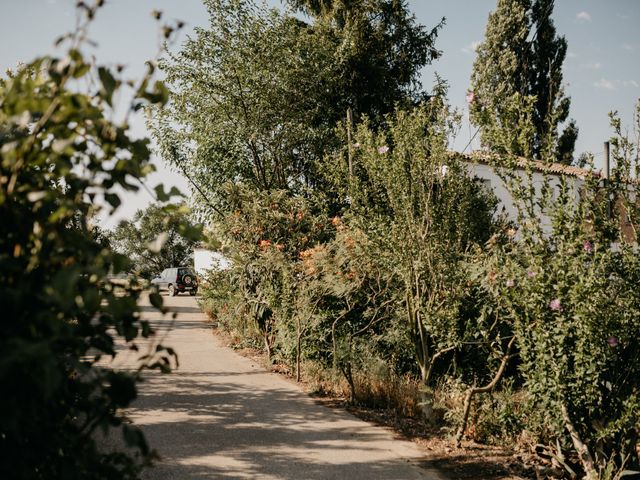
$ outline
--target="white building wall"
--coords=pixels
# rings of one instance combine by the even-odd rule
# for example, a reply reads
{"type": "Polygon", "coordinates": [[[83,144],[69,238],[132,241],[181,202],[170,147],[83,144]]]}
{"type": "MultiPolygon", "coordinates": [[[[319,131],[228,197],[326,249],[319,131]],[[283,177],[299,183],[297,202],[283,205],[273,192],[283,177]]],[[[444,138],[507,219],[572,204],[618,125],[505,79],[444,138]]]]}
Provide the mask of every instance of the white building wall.
{"type": "MultiPolygon", "coordinates": [[[[503,209],[509,220],[517,222],[518,212],[518,207],[511,194],[508,187],[496,172],[494,167],[485,164],[473,163],[468,165],[470,177],[478,177],[489,188],[494,192],[500,203],[498,209],[499,213],[503,209]]],[[[554,190],[554,198],[559,196],[561,180],[559,175],[537,172],[533,172],[532,177],[536,192],[539,196],[542,187],[546,181],[554,190]]],[[[579,199],[579,190],[585,181],[580,178],[568,175],[564,177],[572,191],[572,195],[576,201],[579,199]]],[[[547,215],[539,211],[538,213],[546,230],[550,227],[550,221],[547,215]]],[[[525,171],[521,171],[520,174],[526,183],[529,181],[526,177],[525,171]]]]}
{"type": "Polygon", "coordinates": [[[230,268],[230,262],[222,253],[198,247],[194,249],[194,268],[197,274],[205,277],[209,270],[225,270],[230,268]]]}

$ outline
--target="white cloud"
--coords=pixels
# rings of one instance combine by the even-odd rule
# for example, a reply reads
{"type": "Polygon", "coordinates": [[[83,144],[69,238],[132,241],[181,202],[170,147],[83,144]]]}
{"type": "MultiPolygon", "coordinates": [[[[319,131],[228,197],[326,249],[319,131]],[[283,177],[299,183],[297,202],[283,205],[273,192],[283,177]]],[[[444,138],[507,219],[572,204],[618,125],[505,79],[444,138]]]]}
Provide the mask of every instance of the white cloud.
{"type": "Polygon", "coordinates": [[[592,22],[592,18],[590,14],[589,13],[585,11],[581,11],[576,15],[576,19],[580,22],[583,23],[588,22],[592,22]]]}
{"type": "Polygon", "coordinates": [[[634,50],[634,46],[628,43],[624,43],[622,46],[622,48],[628,51],[632,51],[634,50]]]}
{"type": "Polygon", "coordinates": [[[613,80],[602,78],[593,84],[594,87],[607,90],[615,90],[620,87],[625,88],[640,88],[640,81],[631,79],[629,80],[613,80]]]}
{"type": "Polygon", "coordinates": [[[585,68],[593,70],[599,70],[602,68],[602,64],[598,62],[594,62],[594,63],[585,64],[581,65],[585,68]]]}
{"type": "Polygon", "coordinates": [[[480,45],[481,41],[472,41],[472,42],[461,49],[465,53],[470,53],[475,52],[479,45],[480,45]]]}
{"type": "Polygon", "coordinates": [[[594,87],[609,90],[615,90],[616,86],[614,82],[614,81],[608,79],[602,78],[601,79],[593,84],[594,87]]]}

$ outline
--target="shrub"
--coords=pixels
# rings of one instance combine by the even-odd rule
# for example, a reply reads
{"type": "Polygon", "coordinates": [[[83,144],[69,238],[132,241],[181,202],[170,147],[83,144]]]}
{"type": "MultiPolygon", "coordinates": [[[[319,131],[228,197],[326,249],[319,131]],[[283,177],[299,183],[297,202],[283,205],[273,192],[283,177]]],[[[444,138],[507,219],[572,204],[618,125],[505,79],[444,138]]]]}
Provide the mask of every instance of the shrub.
{"type": "Polygon", "coordinates": [[[495,301],[512,322],[521,361],[520,370],[533,403],[530,408],[545,412],[536,425],[530,425],[547,443],[560,439],[560,444],[574,450],[587,477],[595,478],[614,462],[620,469],[624,464],[637,465],[637,421],[640,405],[638,401],[640,354],[636,340],[640,334],[640,298],[637,287],[640,273],[640,261],[635,240],[632,244],[622,227],[627,221],[634,229],[638,218],[636,182],[630,180],[636,151],[624,137],[619,137],[613,145],[624,145],[626,154],[615,149],[617,168],[610,182],[602,182],[598,176],[587,178],[579,189],[567,179],[561,179],[557,198],[548,178],[539,193],[532,199],[532,176],[505,178],[515,197],[520,202],[521,226],[518,240],[495,246],[494,262],[488,273],[486,284],[495,301]]]}
{"type": "Polygon", "coordinates": [[[429,384],[435,365],[448,353],[459,348],[468,331],[458,322],[468,276],[465,266],[467,254],[474,245],[481,244],[492,234],[496,200],[470,177],[464,164],[447,153],[447,138],[456,121],[441,95],[435,95],[430,101],[410,112],[397,112],[396,116],[387,118],[387,128],[376,133],[362,123],[355,135],[356,143],[346,148],[343,156],[334,157],[333,179],[338,191],[343,191],[350,201],[348,217],[351,225],[365,233],[369,243],[368,255],[387,283],[395,285],[394,319],[405,322],[413,342],[413,351],[422,381],[429,384]],[[352,158],[355,174],[346,176],[344,154],[352,158]]]}
{"type": "MultiPolygon", "coordinates": [[[[141,432],[126,422],[121,410],[136,397],[137,372],[116,371],[98,364],[102,356],[116,356],[116,340],[135,349],[135,339],[153,334],[149,323],[141,319],[137,304],[141,291],[135,281],[126,288],[109,283],[106,274],[124,271],[128,260],[110,250],[92,220],[98,209],[94,201],[101,195],[113,209],[120,203],[116,188],[135,189],[131,182],[150,172],[148,140],[130,138],[127,125],[110,122],[113,97],[122,82],[106,67],[97,67],[98,90],[82,94],[78,85],[87,80],[92,69],[78,49],[97,7],[83,6],[83,19],[78,31],[69,37],[72,47],[63,58],[42,57],[0,80],[0,215],[3,231],[0,241],[0,305],[3,317],[0,327],[0,381],[3,391],[0,401],[0,477],[18,479],[72,479],[137,478],[140,467],[151,460],[152,454],[141,432]],[[129,453],[103,450],[96,440],[96,432],[107,432],[117,427],[122,431],[129,453]]],[[[164,101],[163,88],[159,83],[148,89],[150,73],[135,91],[134,100],[138,105],[164,101]]],[[[172,351],[158,344],[155,354],[143,358],[143,367],[169,369],[172,351]]],[[[162,309],[160,296],[151,294],[151,303],[162,309]]]]}

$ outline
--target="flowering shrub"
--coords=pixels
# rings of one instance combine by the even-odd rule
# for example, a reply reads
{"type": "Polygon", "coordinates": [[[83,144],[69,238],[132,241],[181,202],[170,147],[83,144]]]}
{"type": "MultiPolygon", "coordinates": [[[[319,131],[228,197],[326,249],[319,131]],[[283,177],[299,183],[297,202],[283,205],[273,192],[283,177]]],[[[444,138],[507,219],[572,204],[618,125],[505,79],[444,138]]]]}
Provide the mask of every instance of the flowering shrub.
{"type": "MultiPolygon", "coordinates": [[[[411,112],[398,112],[396,116],[388,118],[388,130],[376,133],[362,124],[355,135],[360,148],[353,154],[354,176],[346,176],[340,170],[333,173],[337,190],[345,192],[350,199],[349,214],[351,226],[365,233],[369,243],[368,254],[388,283],[394,285],[395,309],[394,318],[404,321],[414,343],[413,353],[423,382],[428,384],[437,361],[460,347],[463,337],[467,334],[465,321],[459,321],[467,277],[465,266],[466,254],[473,245],[484,242],[492,233],[495,199],[484,191],[468,174],[463,164],[447,156],[447,136],[455,120],[441,96],[435,96],[428,104],[411,112]]],[[[338,166],[347,164],[342,157],[336,157],[334,164],[338,166]]]]}
{"type": "Polygon", "coordinates": [[[312,357],[326,368],[341,373],[349,385],[352,401],[364,401],[358,394],[358,377],[366,383],[369,365],[376,362],[386,363],[390,371],[395,371],[405,353],[399,344],[388,344],[393,335],[403,337],[402,333],[397,331],[394,308],[396,285],[376,258],[374,242],[361,230],[348,227],[343,220],[337,221],[335,217],[333,223],[337,231],[333,240],[306,252],[303,265],[309,287],[306,293],[308,303],[317,303],[316,325],[309,341],[315,343],[312,357]]]}
{"type": "Polygon", "coordinates": [[[295,296],[299,286],[298,274],[309,264],[304,262],[306,251],[329,237],[334,228],[326,215],[309,201],[301,197],[292,197],[286,191],[258,192],[239,185],[229,187],[228,196],[230,214],[219,225],[219,234],[223,241],[222,248],[232,261],[232,266],[228,271],[213,273],[214,277],[204,295],[211,315],[234,326],[238,331],[247,334],[254,328],[262,339],[267,353],[271,357],[279,335],[278,323],[283,323],[282,329],[295,319],[295,296]]]}
{"type": "Polygon", "coordinates": [[[615,252],[606,245],[590,253],[581,248],[581,242],[562,241],[552,243],[549,239],[535,248],[520,243],[497,253],[503,266],[500,273],[520,280],[514,289],[497,283],[490,287],[512,320],[520,351],[521,369],[529,393],[535,402],[532,406],[540,423],[529,426],[549,442],[556,438],[573,437],[573,445],[583,458],[587,470],[590,463],[603,465],[611,455],[617,455],[619,464],[629,455],[635,456],[635,425],[640,405],[637,400],[638,380],[634,373],[640,368],[636,340],[640,334],[640,297],[637,290],[640,263],[632,247],[626,246],[615,252]],[[581,451],[580,443],[586,445],[591,457],[581,451]]]}
{"type": "Polygon", "coordinates": [[[623,156],[617,155],[618,170],[609,184],[603,184],[597,176],[585,179],[578,197],[567,179],[562,182],[558,199],[543,192],[550,187],[545,184],[535,200],[538,210],[535,216],[529,186],[532,178],[504,178],[520,205],[521,227],[519,240],[495,245],[493,261],[488,265],[493,277],[487,276],[486,287],[492,294],[495,302],[512,323],[520,356],[520,371],[532,401],[530,417],[538,420],[528,426],[546,441],[575,452],[574,464],[567,460],[566,468],[576,470],[581,468],[589,478],[595,478],[612,465],[637,465],[637,420],[640,413],[639,390],[640,352],[637,341],[640,336],[640,258],[637,253],[637,243],[629,243],[620,221],[623,216],[634,225],[637,218],[637,206],[628,200],[637,194],[637,184],[629,181],[630,161],[623,156]],[[550,221],[541,220],[540,213],[546,214],[550,221]]]}

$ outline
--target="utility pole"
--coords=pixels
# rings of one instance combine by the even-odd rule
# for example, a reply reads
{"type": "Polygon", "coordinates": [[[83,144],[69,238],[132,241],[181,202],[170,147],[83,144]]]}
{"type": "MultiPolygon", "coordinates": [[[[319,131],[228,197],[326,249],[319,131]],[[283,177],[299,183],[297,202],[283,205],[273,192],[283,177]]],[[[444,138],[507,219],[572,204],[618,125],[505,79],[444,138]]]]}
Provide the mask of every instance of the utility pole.
{"type": "Polygon", "coordinates": [[[610,177],[610,142],[605,140],[604,145],[604,164],[603,173],[605,192],[607,199],[607,218],[611,219],[611,199],[609,195],[608,188],[609,181],[610,177]]]}
{"type": "Polygon", "coordinates": [[[353,123],[351,106],[347,108],[347,126],[348,148],[348,165],[349,177],[353,177],[353,173],[352,146],[352,123],[353,123]]]}
{"type": "Polygon", "coordinates": [[[608,181],[610,177],[610,142],[605,140],[604,145],[604,161],[603,176],[606,181],[608,181]]]}

